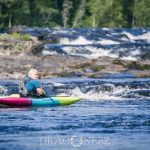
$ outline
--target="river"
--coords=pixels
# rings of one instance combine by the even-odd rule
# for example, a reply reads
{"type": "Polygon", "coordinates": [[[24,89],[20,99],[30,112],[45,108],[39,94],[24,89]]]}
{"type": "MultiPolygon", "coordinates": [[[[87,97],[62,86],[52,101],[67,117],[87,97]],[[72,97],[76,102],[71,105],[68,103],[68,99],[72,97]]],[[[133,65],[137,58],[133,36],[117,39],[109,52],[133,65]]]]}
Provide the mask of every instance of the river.
{"type": "MultiPolygon", "coordinates": [[[[128,149],[133,150],[149,150],[150,142],[150,78],[117,77],[105,77],[100,79],[78,78],[57,78],[40,80],[44,88],[49,95],[60,95],[81,96],[82,100],[72,105],[63,107],[41,108],[0,108],[0,149],[3,150],[7,149],[16,150],[23,150],[38,149],[36,150],[62,149],[97,150],[101,149],[104,150],[124,150],[128,149]]],[[[3,95],[14,93],[18,92],[18,80],[0,80],[0,87],[4,89],[3,95]]]]}

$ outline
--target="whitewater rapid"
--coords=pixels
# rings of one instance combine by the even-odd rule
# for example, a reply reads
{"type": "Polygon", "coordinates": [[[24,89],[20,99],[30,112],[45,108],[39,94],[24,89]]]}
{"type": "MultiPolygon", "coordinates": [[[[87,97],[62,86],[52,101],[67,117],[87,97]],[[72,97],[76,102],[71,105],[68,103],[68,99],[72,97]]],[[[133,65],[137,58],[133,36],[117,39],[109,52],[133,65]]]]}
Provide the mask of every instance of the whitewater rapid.
{"type": "Polygon", "coordinates": [[[71,29],[73,28],[61,29],[39,28],[26,28],[21,32],[24,33],[28,33],[34,36],[41,37],[42,35],[45,42],[42,46],[41,54],[46,55],[63,55],[76,56],[85,57],[89,59],[97,58],[100,57],[107,56],[115,58],[119,58],[125,60],[137,60],[148,59],[150,59],[146,57],[150,52],[150,28],[143,28],[123,29],[125,28],[117,29],[113,29],[103,28],[99,29],[89,28],[77,28],[71,29]]]}

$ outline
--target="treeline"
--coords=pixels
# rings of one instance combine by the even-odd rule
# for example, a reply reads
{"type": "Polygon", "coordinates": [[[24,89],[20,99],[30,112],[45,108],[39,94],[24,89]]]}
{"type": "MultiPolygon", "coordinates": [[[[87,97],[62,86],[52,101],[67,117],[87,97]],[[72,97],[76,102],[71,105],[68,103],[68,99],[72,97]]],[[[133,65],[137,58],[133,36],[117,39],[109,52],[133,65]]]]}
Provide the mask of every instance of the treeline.
{"type": "Polygon", "coordinates": [[[9,27],[17,25],[37,26],[42,27],[65,27],[63,28],[72,27],[95,27],[93,28],[102,27],[108,27],[112,28],[117,27],[123,27],[127,28],[138,27],[150,27],[150,0],[0,0],[0,28],[9,27]]]}

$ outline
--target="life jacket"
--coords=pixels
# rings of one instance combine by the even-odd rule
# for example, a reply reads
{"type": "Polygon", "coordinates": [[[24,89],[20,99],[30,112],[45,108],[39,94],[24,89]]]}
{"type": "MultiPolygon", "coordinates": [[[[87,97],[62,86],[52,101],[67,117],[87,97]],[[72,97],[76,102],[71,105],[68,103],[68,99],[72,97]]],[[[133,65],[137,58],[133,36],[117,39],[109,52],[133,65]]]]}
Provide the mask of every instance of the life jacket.
{"type": "Polygon", "coordinates": [[[25,77],[23,81],[20,81],[19,88],[19,94],[26,97],[29,93],[28,92],[26,88],[25,89],[25,84],[31,80],[31,78],[27,77],[25,77]]]}

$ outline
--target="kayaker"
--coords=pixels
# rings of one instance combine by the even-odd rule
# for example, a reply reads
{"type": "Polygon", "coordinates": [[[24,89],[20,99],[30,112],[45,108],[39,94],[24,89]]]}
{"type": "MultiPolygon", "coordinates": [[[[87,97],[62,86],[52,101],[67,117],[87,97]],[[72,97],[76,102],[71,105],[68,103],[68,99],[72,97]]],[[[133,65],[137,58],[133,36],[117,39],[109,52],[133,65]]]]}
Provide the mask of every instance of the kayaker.
{"type": "Polygon", "coordinates": [[[45,92],[41,86],[41,85],[37,79],[39,78],[38,71],[39,70],[37,70],[33,68],[29,70],[28,74],[21,83],[19,87],[19,93],[21,96],[28,97],[45,97],[46,93],[45,95],[45,92]]]}

